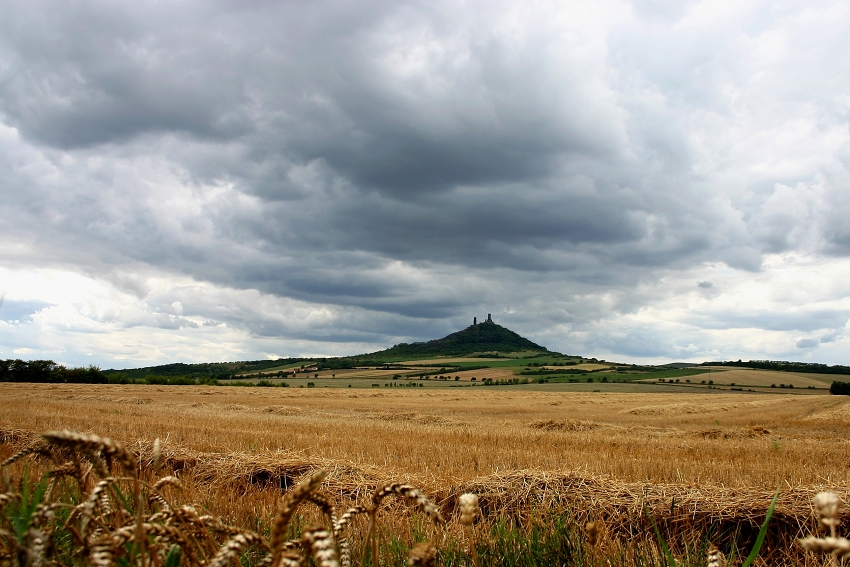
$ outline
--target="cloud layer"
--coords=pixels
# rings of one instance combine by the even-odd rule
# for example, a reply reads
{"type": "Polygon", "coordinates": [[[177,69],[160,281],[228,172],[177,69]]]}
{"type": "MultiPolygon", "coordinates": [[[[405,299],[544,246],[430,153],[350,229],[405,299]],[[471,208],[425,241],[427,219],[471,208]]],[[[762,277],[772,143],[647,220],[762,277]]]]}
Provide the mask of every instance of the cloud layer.
{"type": "Polygon", "coordinates": [[[555,350],[622,360],[777,358],[848,363],[842,341],[850,316],[850,93],[849,10],[843,3],[556,3],[239,3],[8,2],[0,10],[0,235],[0,289],[8,292],[0,313],[0,356],[44,357],[110,366],[307,354],[346,354],[441,336],[490,311],[497,321],[555,350]]]}

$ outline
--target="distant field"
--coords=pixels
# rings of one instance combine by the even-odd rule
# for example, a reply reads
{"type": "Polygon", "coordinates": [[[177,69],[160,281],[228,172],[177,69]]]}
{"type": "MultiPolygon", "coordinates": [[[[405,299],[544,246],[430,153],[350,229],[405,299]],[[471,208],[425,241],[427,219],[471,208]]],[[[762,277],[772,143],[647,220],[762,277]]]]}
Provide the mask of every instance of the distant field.
{"type": "Polygon", "coordinates": [[[812,387],[821,389],[828,388],[835,379],[841,380],[841,376],[825,374],[798,373],[768,370],[721,367],[700,367],[700,370],[710,370],[710,373],[705,372],[692,380],[696,382],[712,380],[715,385],[730,386],[768,388],[773,384],[778,388],[782,385],[792,385],[796,388],[807,388],[812,387]]]}
{"type": "Polygon", "coordinates": [[[572,369],[589,370],[587,371],[595,370],[599,370],[611,368],[611,365],[602,363],[581,363],[576,365],[564,366],[545,366],[542,368],[553,370],[559,370],[568,371],[572,369]]]}
{"type": "MultiPolygon", "coordinates": [[[[318,379],[312,372],[300,374],[296,377],[273,378],[263,377],[273,383],[285,382],[292,387],[305,387],[310,383],[319,388],[371,388],[375,383],[379,386],[439,388],[468,387],[485,387],[480,385],[483,379],[501,380],[528,379],[530,383],[509,386],[497,385],[488,387],[513,389],[524,391],[555,391],[576,392],[587,391],[648,393],[653,392],[695,392],[716,393],[738,391],[749,394],[755,392],[778,394],[786,392],[796,394],[823,394],[828,388],[835,376],[746,369],[714,369],[700,368],[668,369],[638,374],[631,374],[605,371],[570,375],[568,366],[562,373],[547,375],[520,375],[515,373],[526,368],[501,367],[444,372],[448,380],[438,380],[438,367],[424,367],[416,370],[417,376],[406,376],[411,371],[397,370],[353,369],[318,372],[318,379]],[[427,373],[430,380],[419,380],[418,373],[427,373]],[[793,385],[794,389],[780,388],[780,384],[793,385]],[[537,383],[545,379],[545,384],[537,383]],[[399,379],[392,378],[401,375],[399,379]]],[[[257,382],[255,376],[247,381],[257,382]]]]}
{"type": "MultiPolygon", "coordinates": [[[[440,367],[448,364],[463,363],[471,363],[480,364],[498,362],[502,363],[509,362],[502,358],[490,358],[468,357],[449,357],[447,358],[432,358],[399,362],[399,364],[414,365],[423,365],[440,367]]],[[[510,358],[509,363],[512,364],[517,364],[514,360],[510,358]]]]}
{"type": "Polygon", "coordinates": [[[710,367],[712,371],[712,377],[716,384],[728,384],[732,383],[759,386],[769,386],[773,384],[792,384],[796,387],[804,387],[813,386],[821,388],[830,386],[833,381],[842,379],[841,375],[827,374],[799,373],[767,370],[710,367]],[[722,373],[716,372],[722,370],[722,373]]]}

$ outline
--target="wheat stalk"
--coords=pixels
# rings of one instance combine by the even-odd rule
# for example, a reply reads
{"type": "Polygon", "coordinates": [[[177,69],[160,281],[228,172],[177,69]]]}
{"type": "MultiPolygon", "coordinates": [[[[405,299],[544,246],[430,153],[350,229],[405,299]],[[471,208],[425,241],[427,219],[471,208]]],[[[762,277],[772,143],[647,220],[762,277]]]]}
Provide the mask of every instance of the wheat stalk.
{"type": "Polygon", "coordinates": [[[334,542],[332,534],[323,526],[319,525],[315,525],[306,529],[302,535],[302,545],[309,551],[318,567],[340,567],[339,559],[336,551],[334,547],[334,542]]]}
{"type": "Polygon", "coordinates": [[[91,453],[95,454],[100,453],[109,458],[115,458],[129,471],[135,472],[137,468],[136,458],[118,443],[108,438],[102,438],[98,436],[81,434],[67,430],[44,433],[42,437],[50,444],[67,448],[73,451],[80,452],[84,454],[91,453]]]}
{"type": "Polygon", "coordinates": [[[161,444],[161,440],[158,436],[154,441],[153,448],[153,457],[152,461],[154,473],[158,473],[160,469],[161,463],[161,451],[162,447],[161,444]]]}
{"type": "Polygon", "coordinates": [[[243,550],[251,545],[263,543],[262,537],[252,532],[243,532],[234,536],[224,544],[210,562],[208,567],[226,567],[235,560],[236,560],[243,550]]]}
{"type": "Polygon", "coordinates": [[[369,524],[367,532],[367,541],[371,547],[373,563],[373,567],[378,567],[377,544],[376,530],[377,526],[377,514],[380,505],[385,498],[392,495],[399,495],[430,517],[437,523],[441,524],[445,522],[438,508],[420,491],[414,487],[403,483],[392,483],[387,485],[379,486],[372,497],[372,504],[367,510],[369,517],[369,524]]]}
{"type": "Polygon", "coordinates": [[[322,511],[330,520],[332,525],[335,525],[337,521],[335,508],[325,495],[317,492],[310,492],[306,498],[306,499],[319,507],[322,511]]]}
{"type": "Polygon", "coordinates": [[[275,567],[280,563],[282,549],[289,523],[298,505],[319,487],[327,475],[327,471],[317,471],[287,492],[281,504],[274,517],[271,534],[272,564],[275,567]]]}
{"type": "Polygon", "coordinates": [[[158,491],[167,486],[171,486],[179,488],[181,485],[181,481],[175,476],[166,476],[159,479],[153,486],[154,490],[158,491]]]}
{"type": "Polygon", "coordinates": [[[820,538],[812,535],[797,541],[806,550],[830,554],[837,558],[844,559],[850,557],[850,540],[842,537],[836,537],[836,529],[839,524],[839,507],[841,503],[840,497],[836,494],[831,492],[819,492],[813,499],[814,510],[820,524],[827,526],[830,530],[830,537],[820,538]]]}
{"type": "Polygon", "coordinates": [[[799,540],[799,544],[806,550],[832,554],[843,559],[844,558],[850,557],[850,540],[842,537],[831,537],[819,538],[815,536],[809,536],[799,540]]]}
{"type": "Polygon", "coordinates": [[[367,513],[369,512],[369,508],[362,506],[355,506],[348,509],[334,524],[334,533],[338,538],[350,524],[357,515],[367,513]]]}
{"type": "Polygon", "coordinates": [[[0,467],[4,468],[29,455],[37,453],[42,454],[44,453],[47,447],[44,443],[40,443],[21,450],[12,455],[0,464],[0,467]]]}
{"type": "Polygon", "coordinates": [[[445,521],[436,505],[431,502],[424,493],[412,486],[400,483],[392,483],[378,489],[373,496],[372,500],[373,504],[372,508],[376,510],[384,498],[391,495],[399,495],[418,508],[435,522],[441,524],[445,521]]]}

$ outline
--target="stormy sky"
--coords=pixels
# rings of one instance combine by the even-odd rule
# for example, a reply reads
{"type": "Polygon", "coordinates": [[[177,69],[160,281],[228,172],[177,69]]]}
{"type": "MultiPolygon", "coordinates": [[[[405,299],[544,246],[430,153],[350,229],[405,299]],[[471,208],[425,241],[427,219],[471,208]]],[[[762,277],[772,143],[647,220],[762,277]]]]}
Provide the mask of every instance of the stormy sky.
{"type": "Polygon", "coordinates": [[[183,1],[139,2],[10,0],[0,4],[0,289],[0,358],[50,358],[71,365],[97,364],[105,368],[286,356],[355,354],[445,335],[486,316],[555,351],[629,362],[766,358],[849,364],[850,282],[850,6],[845,2],[682,1],[510,2],[183,1]]]}

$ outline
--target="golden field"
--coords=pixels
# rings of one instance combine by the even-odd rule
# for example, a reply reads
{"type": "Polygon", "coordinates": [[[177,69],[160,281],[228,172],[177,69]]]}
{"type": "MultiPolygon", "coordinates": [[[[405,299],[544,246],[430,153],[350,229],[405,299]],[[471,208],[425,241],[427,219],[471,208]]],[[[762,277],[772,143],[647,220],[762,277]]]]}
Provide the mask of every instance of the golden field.
{"type": "Polygon", "coordinates": [[[181,386],[5,384],[0,384],[0,458],[5,458],[46,430],[69,429],[109,436],[144,454],[159,437],[174,469],[190,477],[188,497],[238,523],[247,524],[272,516],[279,492],[269,485],[288,485],[306,472],[319,468],[330,470],[329,485],[339,496],[357,500],[382,481],[399,480],[417,485],[450,510],[458,493],[471,490],[481,495],[486,514],[530,518],[536,506],[561,503],[582,517],[605,519],[614,529],[640,519],[640,507],[645,502],[654,510],[670,511],[670,522],[683,513],[695,530],[722,521],[760,522],[773,491],[780,489],[777,524],[790,530],[776,541],[802,534],[811,527],[809,501],[814,492],[827,487],[846,497],[850,481],[850,398],[823,395],[561,392],[516,388],[332,389],[181,386]]]}
{"type": "Polygon", "coordinates": [[[372,390],[214,387],[2,384],[0,390],[0,427],[36,432],[64,428],[104,434],[127,441],[159,438],[197,451],[258,453],[278,451],[386,470],[389,475],[401,474],[432,483],[459,482],[483,475],[522,469],[587,471],[625,481],[771,487],[850,482],[850,400],[835,396],[571,393],[470,388],[413,390],[403,388],[372,390]]]}

